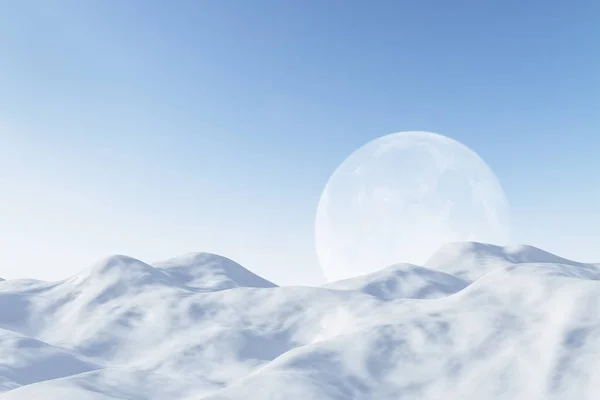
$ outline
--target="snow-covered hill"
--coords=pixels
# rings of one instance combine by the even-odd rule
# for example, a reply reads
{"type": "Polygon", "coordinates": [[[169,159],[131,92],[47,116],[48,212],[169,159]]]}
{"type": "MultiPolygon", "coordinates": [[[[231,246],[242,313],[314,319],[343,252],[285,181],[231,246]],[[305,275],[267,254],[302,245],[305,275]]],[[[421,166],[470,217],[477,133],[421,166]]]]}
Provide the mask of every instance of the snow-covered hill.
{"type": "Polygon", "coordinates": [[[14,332],[0,329],[0,390],[5,391],[24,385],[41,381],[65,377],[97,369],[100,367],[62,349],[14,332]]]}
{"type": "Polygon", "coordinates": [[[600,270],[599,266],[573,262],[532,247],[504,248],[476,243],[459,243],[445,246],[423,267],[399,264],[369,275],[333,283],[320,287],[278,287],[225,258],[205,253],[191,254],[151,265],[129,257],[113,256],[65,281],[50,283],[26,280],[0,282],[0,392],[0,400],[58,399],[205,400],[246,399],[383,399],[596,399],[600,390],[600,270]]]}
{"type": "Polygon", "coordinates": [[[358,291],[369,294],[383,300],[417,298],[423,299],[443,297],[458,292],[467,286],[467,282],[452,275],[447,274],[438,270],[434,270],[410,264],[397,264],[371,274],[329,283],[322,287],[326,288],[344,290],[358,291]]]}
{"type": "Polygon", "coordinates": [[[431,268],[446,272],[455,276],[472,281],[482,276],[488,272],[499,267],[527,263],[552,263],[569,265],[581,267],[585,267],[585,264],[566,259],[532,246],[523,245],[502,247],[488,244],[473,242],[462,242],[446,244],[424,264],[431,268]]]}

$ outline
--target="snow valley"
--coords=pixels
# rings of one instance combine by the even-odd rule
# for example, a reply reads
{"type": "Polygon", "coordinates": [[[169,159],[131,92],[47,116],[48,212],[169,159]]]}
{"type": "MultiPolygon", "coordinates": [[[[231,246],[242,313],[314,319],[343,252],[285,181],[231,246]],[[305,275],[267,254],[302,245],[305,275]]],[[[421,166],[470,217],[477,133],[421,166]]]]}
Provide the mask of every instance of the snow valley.
{"type": "Polygon", "coordinates": [[[0,400],[28,400],[32,399],[91,400],[127,399],[134,400],[317,399],[321,400],[370,399],[597,399],[600,387],[600,265],[574,262],[528,246],[505,248],[471,242],[449,244],[440,249],[424,266],[397,264],[372,274],[315,287],[279,287],[223,257],[204,253],[190,254],[152,265],[123,255],[111,257],[65,281],[0,280],[0,400]]]}

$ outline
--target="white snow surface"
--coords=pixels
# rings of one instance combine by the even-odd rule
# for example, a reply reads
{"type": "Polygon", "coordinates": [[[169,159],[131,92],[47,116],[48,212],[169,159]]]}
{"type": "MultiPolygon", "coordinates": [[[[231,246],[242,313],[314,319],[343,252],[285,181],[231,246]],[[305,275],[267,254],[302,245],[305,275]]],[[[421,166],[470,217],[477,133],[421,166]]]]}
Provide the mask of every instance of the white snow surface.
{"type": "Polygon", "coordinates": [[[445,245],[424,264],[431,268],[446,272],[460,278],[472,281],[477,279],[488,272],[497,268],[518,264],[535,263],[550,263],[563,264],[582,267],[587,265],[566,259],[532,246],[523,245],[502,247],[494,245],[475,242],[460,242],[445,245]]]}
{"type": "Polygon", "coordinates": [[[440,271],[409,264],[397,264],[374,273],[330,283],[323,286],[324,288],[359,291],[376,297],[383,300],[388,300],[405,298],[426,299],[443,297],[458,292],[467,286],[467,281],[440,271]]]}
{"type": "Polygon", "coordinates": [[[295,399],[334,400],[545,399],[598,399],[600,388],[600,265],[577,263],[529,246],[505,248],[477,243],[458,243],[444,246],[423,267],[400,263],[375,273],[317,287],[279,287],[223,257],[205,253],[190,254],[151,265],[127,256],[112,256],[65,281],[8,280],[0,282],[0,400],[58,399],[63,400],[218,400],[241,399],[274,400],[295,399]]]}

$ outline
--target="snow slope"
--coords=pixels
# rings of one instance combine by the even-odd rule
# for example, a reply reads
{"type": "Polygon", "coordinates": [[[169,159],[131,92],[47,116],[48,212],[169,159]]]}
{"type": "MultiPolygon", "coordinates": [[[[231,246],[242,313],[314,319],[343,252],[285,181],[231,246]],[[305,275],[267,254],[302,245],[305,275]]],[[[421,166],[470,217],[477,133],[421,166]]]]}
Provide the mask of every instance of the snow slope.
{"type": "Polygon", "coordinates": [[[502,247],[488,244],[473,242],[463,242],[459,243],[451,243],[444,246],[424,264],[431,268],[446,272],[455,276],[472,281],[482,276],[488,272],[499,267],[527,263],[552,263],[563,264],[581,267],[585,267],[585,264],[566,259],[532,246],[523,245],[502,247]]]}
{"type": "Polygon", "coordinates": [[[233,261],[224,257],[207,253],[191,253],[162,262],[156,263],[152,266],[161,270],[188,287],[206,290],[220,290],[229,289],[237,287],[248,287],[267,288],[278,286],[254,274],[233,261]]]}
{"type": "Polygon", "coordinates": [[[144,400],[153,398],[176,399],[192,398],[197,393],[210,390],[214,388],[201,382],[187,382],[182,379],[175,379],[143,371],[119,368],[107,368],[79,374],[74,374],[68,377],[41,382],[21,387],[6,393],[0,397],[4,400],[9,399],[66,399],[89,400],[113,400],[117,399],[138,400],[144,400]]]}
{"type": "Polygon", "coordinates": [[[600,390],[600,272],[598,265],[575,263],[531,247],[503,248],[475,243],[462,243],[445,246],[423,267],[401,263],[372,274],[317,287],[278,287],[227,259],[206,253],[191,254],[152,265],[126,256],[113,256],[62,282],[18,281],[0,282],[0,391],[0,400],[50,399],[83,400],[129,399],[133,400],[330,399],[596,399],[600,390]]]}
{"type": "Polygon", "coordinates": [[[374,273],[330,283],[322,287],[332,289],[358,291],[369,294],[383,300],[406,298],[439,298],[458,292],[467,286],[467,282],[454,276],[438,271],[410,264],[397,264],[374,273]]]}
{"type": "Polygon", "coordinates": [[[27,337],[11,331],[0,329],[0,390],[4,391],[33,383],[77,374],[97,369],[100,367],[60,348],[55,347],[35,339],[27,337]]]}

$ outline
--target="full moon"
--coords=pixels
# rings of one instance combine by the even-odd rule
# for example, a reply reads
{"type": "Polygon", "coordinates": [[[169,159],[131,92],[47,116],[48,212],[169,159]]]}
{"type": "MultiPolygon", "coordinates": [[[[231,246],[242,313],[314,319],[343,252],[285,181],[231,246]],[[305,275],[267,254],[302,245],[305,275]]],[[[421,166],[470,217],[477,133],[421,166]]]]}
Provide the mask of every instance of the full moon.
{"type": "Polygon", "coordinates": [[[472,241],[503,245],[509,240],[510,228],[509,206],[501,185],[492,171],[478,155],[463,144],[444,136],[427,132],[402,132],[381,137],[368,143],[351,154],[333,173],[322,192],[317,211],[315,227],[316,250],[325,278],[329,281],[344,279],[372,272],[400,262],[422,265],[440,247],[449,242],[472,241]]]}

